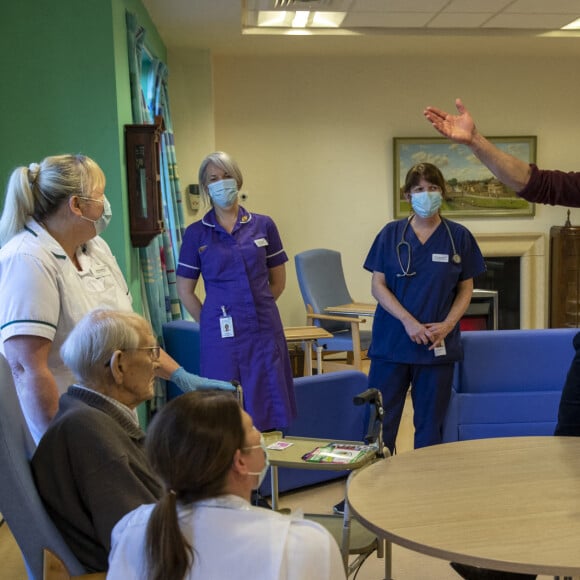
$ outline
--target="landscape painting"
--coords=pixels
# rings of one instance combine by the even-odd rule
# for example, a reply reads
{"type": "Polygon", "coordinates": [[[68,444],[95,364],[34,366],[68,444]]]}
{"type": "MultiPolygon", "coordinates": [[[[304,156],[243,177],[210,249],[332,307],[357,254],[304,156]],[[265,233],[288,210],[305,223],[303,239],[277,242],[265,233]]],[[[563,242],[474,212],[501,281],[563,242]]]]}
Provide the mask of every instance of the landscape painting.
{"type": "MultiPolygon", "coordinates": [[[[447,185],[447,199],[442,202],[441,213],[449,217],[503,217],[534,216],[535,205],[518,197],[515,192],[496,179],[489,170],[478,160],[467,146],[454,143],[445,138],[394,138],[394,207],[396,219],[410,215],[410,205],[403,193],[404,180],[408,170],[416,163],[429,162],[437,166],[444,175],[447,185]]],[[[533,163],[536,159],[536,136],[524,136],[522,137],[495,137],[489,138],[496,146],[528,163],[533,163]]]]}

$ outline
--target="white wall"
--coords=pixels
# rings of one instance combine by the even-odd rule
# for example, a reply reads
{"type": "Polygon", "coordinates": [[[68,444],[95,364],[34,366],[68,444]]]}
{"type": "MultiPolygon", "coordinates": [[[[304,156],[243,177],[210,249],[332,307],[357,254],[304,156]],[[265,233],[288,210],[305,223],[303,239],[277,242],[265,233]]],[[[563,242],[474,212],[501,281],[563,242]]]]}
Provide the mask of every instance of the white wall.
{"type": "Polygon", "coordinates": [[[170,90],[171,114],[174,127],[175,144],[181,188],[184,192],[184,209],[188,223],[198,218],[190,209],[186,194],[187,186],[198,182],[197,174],[201,159],[214,148],[215,136],[211,57],[209,51],[173,51],[170,58],[170,90]]]}
{"type": "MultiPolygon", "coordinates": [[[[237,159],[244,174],[248,210],[271,215],[279,226],[289,258],[287,290],[278,302],[285,325],[304,324],[304,308],[295,276],[293,254],[320,246],[341,251],[348,284],[354,300],[370,301],[370,276],[361,266],[377,231],[393,216],[392,146],[394,137],[437,137],[421,113],[428,103],[451,110],[455,96],[461,96],[474,115],[481,131],[488,135],[536,135],[538,139],[538,162],[541,167],[580,171],[580,109],[578,103],[580,76],[569,73],[578,67],[577,58],[536,58],[495,56],[430,58],[414,56],[336,57],[240,57],[229,56],[213,57],[211,75],[205,65],[198,80],[200,54],[169,53],[170,85],[178,161],[183,184],[189,183],[182,176],[193,174],[205,153],[217,148],[227,151],[237,159]],[[201,105],[201,123],[207,126],[213,113],[215,141],[210,131],[195,131],[189,122],[194,104],[182,91],[199,84],[210,86],[213,81],[213,98],[201,105]]],[[[563,225],[567,209],[537,205],[535,217],[514,219],[496,218],[461,220],[472,232],[544,232],[548,236],[551,225],[563,225]]],[[[580,225],[580,209],[571,211],[572,224],[580,225]]]]}

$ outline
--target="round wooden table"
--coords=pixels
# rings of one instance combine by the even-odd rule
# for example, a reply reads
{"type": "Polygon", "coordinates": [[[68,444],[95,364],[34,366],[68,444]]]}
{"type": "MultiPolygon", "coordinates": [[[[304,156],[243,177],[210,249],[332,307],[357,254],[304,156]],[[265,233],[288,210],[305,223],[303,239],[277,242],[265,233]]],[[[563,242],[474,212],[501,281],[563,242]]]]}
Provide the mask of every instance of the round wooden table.
{"type": "Polygon", "coordinates": [[[515,437],[464,441],[434,446],[400,454],[369,466],[353,475],[347,493],[352,512],[380,537],[409,549],[438,558],[492,569],[534,574],[580,577],[580,438],[564,437],[515,437]]]}

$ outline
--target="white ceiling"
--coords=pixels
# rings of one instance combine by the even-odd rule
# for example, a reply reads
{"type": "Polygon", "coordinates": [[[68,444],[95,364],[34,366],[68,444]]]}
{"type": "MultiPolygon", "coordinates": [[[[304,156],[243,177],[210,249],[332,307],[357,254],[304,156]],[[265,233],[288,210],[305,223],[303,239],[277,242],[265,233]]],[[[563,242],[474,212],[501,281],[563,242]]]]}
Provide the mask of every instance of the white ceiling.
{"type": "Polygon", "coordinates": [[[404,53],[436,55],[497,53],[533,55],[561,55],[580,54],[580,32],[560,32],[560,27],[580,17],[580,0],[143,0],[168,49],[185,48],[206,49],[215,54],[391,54],[404,53]],[[252,10],[346,10],[348,14],[342,25],[355,35],[290,36],[242,34],[242,23],[250,21],[252,10]],[[277,3],[290,5],[275,8],[277,3]]]}

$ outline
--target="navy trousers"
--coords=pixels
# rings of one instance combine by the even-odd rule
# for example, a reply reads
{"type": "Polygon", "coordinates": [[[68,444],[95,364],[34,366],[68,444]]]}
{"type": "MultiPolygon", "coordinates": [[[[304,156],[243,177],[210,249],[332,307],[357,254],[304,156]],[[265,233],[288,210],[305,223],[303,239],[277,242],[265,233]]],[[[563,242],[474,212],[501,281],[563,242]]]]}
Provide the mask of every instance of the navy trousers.
{"type": "Polygon", "coordinates": [[[372,359],[369,374],[369,388],[378,388],[382,393],[384,410],[383,435],[385,444],[393,454],[404,405],[406,394],[410,385],[414,412],[413,420],[415,429],[414,446],[419,448],[441,443],[442,437],[442,427],[450,398],[454,364],[426,365],[417,365],[387,362],[380,359],[372,359]]]}

